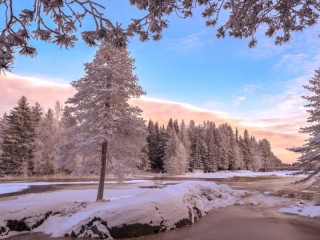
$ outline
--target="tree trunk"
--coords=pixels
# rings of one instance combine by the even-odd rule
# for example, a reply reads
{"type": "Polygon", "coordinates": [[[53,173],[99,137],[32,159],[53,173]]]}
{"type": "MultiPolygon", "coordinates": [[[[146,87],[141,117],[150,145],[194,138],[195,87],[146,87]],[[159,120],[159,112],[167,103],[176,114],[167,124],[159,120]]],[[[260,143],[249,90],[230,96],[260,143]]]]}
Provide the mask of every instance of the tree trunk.
{"type": "Polygon", "coordinates": [[[102,200],[103,199],[104,187],[105,178],[106,168],[107,150],[107,142],[103,142],[102,144],[101,153],[101,166],[100,177],[98,190],[97,197],[96,201],[102,200]]]}

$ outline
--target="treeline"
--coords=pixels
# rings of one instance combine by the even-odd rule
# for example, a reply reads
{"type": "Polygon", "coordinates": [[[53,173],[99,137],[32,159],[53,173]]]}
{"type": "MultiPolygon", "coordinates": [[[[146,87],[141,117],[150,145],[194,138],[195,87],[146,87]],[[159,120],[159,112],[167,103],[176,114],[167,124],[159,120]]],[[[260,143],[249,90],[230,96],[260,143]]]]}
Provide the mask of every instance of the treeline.
{"type": "Polygon", "coordinates": [[[0,122],[0,139],[1,143],[0,154],[0,175],[30,176],[35,175],[46,175],[55,174],[58,168],[57,153],[58,146],[61,142],[60,134],[62,131],[62,126],[60,123],[62,112],[62,107],[59,101],[56,102],[55,109],[48,109],[45,113],[39,103],[37,103],[33,106],[30,107],[26,97],[22,96],[18,101],[17,106],[12,109],[7,116],[6,112],[0,122]]]}
{"type": "MultiPolygon", "coordinates": [[[[174,174],[178,174],[202,168],[205,172],[213,172],[221,170],[238,170],[243,169],[255,171],[259,170],[266,171],[271,170],[281,165],[281,161],[272,153],[269,141],[264,139],[258,141],[245,130],[242,135],[235,131],[227,123],[217,126],[212,122],[206,122],[201,125],[196,125],[192,120],[187,126],[183,121],[179,123],[175,120],[170,119],[166,127],[150,120],[146,127],[147,134],[146,145],[142,147],[139,162],[135,167],[141,170],[174,174]]],[[[73,150],[73,144],[69,144],[65,135],[72,119],[62,107],[61,103],[57,101],[54,108],[44,111],[38,102],[33,106],[29,105],[27,98],[23,96],[19,99],[17,106],[12,109],[9,114],[5,114],[0,120],[0,176],[11,175],[20,176],[49,175],[58,173],[79,175],[98,174],[99,170],[99,160],[92,152],[98,149],[83,149],[80,153],[73,150]]],[[[130,155],[130,151],[121,148],[121,141],[134,141],[135,137],[128,139],[122,139],[115,143],[118,147],[113,147],[125,158],[124,154],[130,155]]],[[[110,156],[108,164],[111,168],[116,158],[110,156]]]]}
{"type": "Polygon", "coordinates": [[[254,136],[250,136],[247,130],[244,131],[243,135],[239,134],[238,130],[233,131],[232,127],[226,123],[218,126],[213,122],[208,121],[200,125],[196,125],[192,119],[187,127],[183,121],[179,124],[177,120],[170,119],[166,127],[159,126],[158,122],[149,121],[148,126],[148,151],[151,169],[157,172],[166,172],[172,174],[183,173],[187,171],[193,171],[197,169],[203,169],[204,172],[213,172],[221,170],[236,170],[269,171],[281,166],[282,162],[275,156],[271,150],[270,142],[266,139],[257,141],[254,136]]]}

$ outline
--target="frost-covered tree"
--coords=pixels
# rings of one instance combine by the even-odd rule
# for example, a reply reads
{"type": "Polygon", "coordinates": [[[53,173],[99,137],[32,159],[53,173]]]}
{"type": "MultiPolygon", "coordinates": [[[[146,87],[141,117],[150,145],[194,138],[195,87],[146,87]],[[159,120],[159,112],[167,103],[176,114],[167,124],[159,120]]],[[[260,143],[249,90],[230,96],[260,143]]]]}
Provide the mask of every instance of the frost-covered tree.
{"type": "Polygon", "coordinates": [[[96,45],[96,42],[103,39],[121,47],[126,46],[129,38],[134,35],[138,35],[141,41],[146,41],[150,39],[157,40],[161,39],[163,30],[169,26],[168,16],[174,14],[184,18],[192,17],[196,7],[201,7],[202,15],[206,20],[206,26],[213,27],[219,25],[217,29],[217,37],[231,36],[237,38],[252,38],[248,46],[253,47],[257,42],[255,35],[260,27],[267,37],[275,37],[275,43],[280,44],[289,41],[293,32],[302,31],[306,28],[316,24],[320,15],[320,4],[318,0],[283,0],[279,1],[263,0],[259,1],[251,0],[167,0],[160,1],[150,0],[129,0],[130,4],[143,11],[141,18],[133,18],[130,24],[124,28],[121,24],[115,24],[103,14],[108,1],[80,0],[41,0],[25,1],[23,6],[19,0],[0,0],[0,11],[2,15],[0,23],[0,70],[9,69],[14,60],[14,51],[18,50],[21,55],[36,56],[36,48],[31,45],[31,40],[36,39],[68,48],[74,46],[77,40],[76,33],[85,20],[91,19],[94,29],[87,31],[82,30],[82,39],[89,45],[96,45]],[[221,22],[220,15],[226,21],[221,22]]]}
{"type": "Polygon", "coordinates": [[[4,174],[8,175],[29,176],[33,174],[34,170],[34,164],[33,160],[34,150],[34,126],[32,118],[31,109],[28,102],[26,97],[22,96],[18,101],[17,106],[13,108],[10,112],[10,114],[5,117],[5,126],[3,130],[2,153],[0,159],[0,171],[4,174]]]}
{"type": "Polygon", "coordinates": [[[320,135],[320,68],[315,71],[314,77],[309,80],[309,85],[305,85],[304,88],[308,90],[310,94],[302,97],[309,102],[305,106],[309,115],[307,120],[311,125],[300,129],[300,132],[303,133],[309,134],[309,137],[304,145],[300,147],[295,147],[288,149],[294,152],[301,154],[298,159],[300,169],[302,169],[301,173],[309,174],[308,176],[301,181],[307,181],[313,179],[320,179],[320,135]]]}
{"type": "Polygon", "coordinates": [[[140,170],[145,171],[149,171],[151,168],[151,164],[149,158],[149,154],[148,145],[146,142],[146,145],[142,147],[140,155],[141,162],[139,166],[138,167],[140,170]]]}
{"type": "MultiPolygon", "coordinates": [[[[1,156],[3,151],[2,150],[2,145],[5,135],[5,130],[7,126],[7,120],[6,122],[7,116],[7,115],[8,114],[4,113],[2,118],[0,118],[0,156],[1,156]]],[[[0,169],[0,173],[1,175],[1,171],[0,169]]]]}
{"type": "Polygon", "coordinates": [[[144,121],[140,116],[141,110],[137,107],[131,106],[127,101],[133,97],[140,97],[143,93],[142,89],[138,84],[138,78],[133,74],[134,66],[134,62],[125,48],[118,48],[107,42],[103,42],[100,46],[92,62],[85,64],[85,76],[71,84],[77,91],[73,97],[67,100],[68,107],[67,110],[75,124],[66,129],[69,140],[73,143],[73,147],[77,149],[77,154],[82,154],[91,159],[100,159],[101,165],[99,187],[97,196],[97,200],[103,199],[104,183],[107,162],[112,166],[115,173],[122,177],[126,172],[129,167],[139,167],[141,149],[145,146],[146,134],[144,121]],[[86,155],[89,151],[90,155],[86,155]]]}
{"type": "MultiPolygon", "coordinates": [[[[179,138],[183,145],[186,151],[186,160],[189,164],[190,160],[190,145],[191,145],[187,130],[186,126],[184,121],[182,120],[179,129],[179,138]]],[[[174,128],[177,129],[177,127],[174,128]]]]}
{"type": "Polygon", "coordinates": [[[148,127],[147,126],[148,134],[147,138],[148,148],[148,156],[150,161],[151,167],[151,169],[155,170],[157,167],[157,149],[158,145],[157,138],[157,133],[155,125],[153,121],[151,120],[149,120],[148,127]]]}
{"type": "Polygon", "coordinates": [[[194,121],[192,119],[189,124],[188,135],[189,135],[190,143],[190,158],[189,167],[190,171],[193,171],[197,169],[203,169],[203,162],[205,158],[205,155],[207,147],[205,141],[205,128],[202,126],[196,126],[194,121]]]}
{"type": "MultiPolygon", "coordinates": [[[[250,139],[251,145],[250,150],[250,154],[252,158],[252,165],[251,163],[252,169],[253,171],[257,171],[262,169],[263,163],[262,155],[262,151],[261,147],[260,142],[264,142],[267,141],[269,145],[268,152],[268,153],[270,157],[274,155],[273,154],[271,151],[271,147],[269,141],[265,139],[259,141],[259,144],[257,141],[255,137],[253,136],[252,135],[250,139]]],[[[273,160],[273,158],[269,160],[272,162],[273,160]]],[[[267,170],[269,171],[272,169],[270,168],[267,170]]],[[[262,145],[264,145],[263,143],[262,145]]]]}
{"type": "Polygon", "coordinates": [[[55,117],[54,111],[49,108],[46,114],[41,119],[35,129],[35,150],[34,157],[35,169],[35,173],[39,175],[47,175],[52,174],[56,172],[56,167],[57,157],[56,153],[59,143],[60,145],[59,131],[59,127],[58,122],[55,117]]]}
{"type": "Polygon", "coordinates": [[[63,174],[69,174],[73,173],[78,176],[81,171],[81,159],[82,159],[78,153],[78,149],[75,147],[76,142],[70,140],[70,136],[72,132],[69,134],[65,134],[74,129],[77,123],[75,119],[69,111],[69,106],[65,106],[61,119],[59,122],[59,129],[58,136],[59,134],[60,143],[57,149],[57,160],[56,162],[57,172],[63,174]]]}
{"type": "Polygon", "coordinates": [[[172,128],[168,124],[167,133],[168,138],[167,140],[165,149],[164,164],[164,168],[165,172],[171,175],[179,174],[184,173],[186,172],[188,167],[187,156],[187,152],[184,146],[175,131],[174,127],[172,128]]]}
{"type": "Polygon", "coordinates": [[[251,147],[250,137],[248,132],[247,129],[245,129],[243,137],[240,137],[239,140],[239,145],[242,152],[244,164],[244,169],[247,170],[252,170],[252,164],[251,147]]]}
{"type": "Polygon", "coordinates": [[[60,101],[58,100],[57,100],[54,107],[54,114],[57,121],[58,119],[58,122],[61,118],[63,114],[63,107],[60,101]]]}
{"type": "Polygon", "coordinates": [[[205,142],[206,140],[207,150],[206,155],[204,163],[204,172],[214,172],[218,170],[219,159],[218,156],[219,148],[216,141],[215,134],[216,129],[214,123],[212,122],[210,122],[206,124],[205,142]]]}

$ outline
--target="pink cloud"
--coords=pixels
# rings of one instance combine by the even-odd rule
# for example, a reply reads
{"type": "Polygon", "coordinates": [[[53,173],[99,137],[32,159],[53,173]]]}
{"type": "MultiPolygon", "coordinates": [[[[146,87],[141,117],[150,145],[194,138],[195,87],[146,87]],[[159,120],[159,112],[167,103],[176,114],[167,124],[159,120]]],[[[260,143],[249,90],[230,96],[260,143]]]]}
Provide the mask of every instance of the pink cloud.
{"type": "MultiPolygon", "coordinates": [[[[218,125],[226,122],[234,128],[238,128],[240,132],[247,128],[250,134],[254,135],[258,139],[267,138],[271,143],[274,153],[284,162],[290,163],[296,161],[297,155],[286,150],[286,148],[296,146],[301,146],[306,136],[297,133],[297,126],[303,126],[303,122],[292,121],[292,119],[260,119],[261,125],[249,122],[245,119],[235,119],[224,113],[218,112],[214,112],[198,108],[189,104],[159,100],[146,97],[138,99],[132,99],[131,103],[140,107],[143,111],[142,116],[147,120],[152,119],[162,124],[166,125],[170,118],[184,120],[187,125],[193,119],[198,125],[208,120],[214,122],[218,125]]],[[[76,92],[69,84],[60,84],[36,78],[24,77],[9,74],[6,76],[0,75],[0,114],[7,112],[15,106],[18,99],[24,94],[32,106],[36,101],[46,108],[53,107],[56,99],[63,103],[76,92]]]]}
{"type": "Polygon", "coordinates": [[[16,104],[16,103],[21,96],[25,95],[32,106],[36,101],[45,108],[53,107],[57,99],[62,103],[64,103],[66,99],[74,94],[74,89],[68,84],[58,84],[48,81],[37,78],[25,77],[18,76],[10,74],[0,75],[0,100],[1,98],[0,107],[0,115],[11,110],[16,104]]]}

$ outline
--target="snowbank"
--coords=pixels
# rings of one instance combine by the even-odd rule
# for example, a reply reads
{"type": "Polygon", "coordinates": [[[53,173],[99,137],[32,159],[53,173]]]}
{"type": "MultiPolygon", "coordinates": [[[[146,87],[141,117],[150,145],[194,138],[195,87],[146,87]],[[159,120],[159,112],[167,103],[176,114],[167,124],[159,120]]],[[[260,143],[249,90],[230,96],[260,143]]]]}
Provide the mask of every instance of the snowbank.
{"type": "Polygon", "coordinates": [[[228,206],[238,203],[246,195],[246,191],[234,190],[226,185],[219,185],[212,183],[188,181],[180,184],[167,186],[161,189],[155,188],[139,188],[135,187],[119,189],[106,190],[106,201],[100,202],[94,202],[96,190],[67,190],[56,192],[24,196],[14,200],[0,202],[0,234],[2,238],[25,231],[42,232],[57,237],[65,236],[78,237],[105,238],[111,237],[119,238],[139,236],[168,230],[192,224],[209,211],[215,208],[228,206]]]}
{"type": "Polygon", "coordinates": [[[281,208],[279,211],[279,212],[284,213],[297,215],[309,217],[315,218],[320,217],[320,206],[315,206],[310,203],[307,203],[301,202],[297,204],[289,207],[287,208],[281,208]]]}
{"type": "MultiPolygon", "coordinates": [[[[205,173],[201,172],[187,173],[183,175],[179,175],[176,177],[195,178],[222,178],[241,177],[252,177],[271,176],[288,177],[292,177],[293,172],[295,171],[283,171],[263,172],[254,172],[245,170],[242,170],[238,171],[220,171],[212,173],[205,173]]],[[[300,177],[306,177],[303,175],[297,175],[300,177]]]]}

